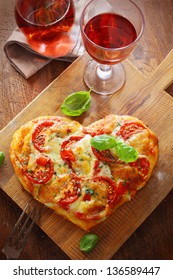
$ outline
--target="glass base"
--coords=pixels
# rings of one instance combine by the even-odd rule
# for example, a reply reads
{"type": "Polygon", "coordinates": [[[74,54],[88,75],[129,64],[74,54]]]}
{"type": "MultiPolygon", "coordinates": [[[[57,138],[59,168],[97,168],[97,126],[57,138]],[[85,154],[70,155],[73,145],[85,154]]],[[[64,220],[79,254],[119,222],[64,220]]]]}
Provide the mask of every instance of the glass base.
{"type": "Polygon", "coordinates": [[[123,85],[125,83],[126,77],[125,71],[123,66],[121,63],[110,66],[112,67],[101,65],[101,67],[105,67],[105,71],[101,71],[103,70],[99,68],[100,64],[93,60],[90,60],[86,66],[84,73],[84,81],[89,88],[93,91],[99,94],[103,95],[107,95],[112,94],[119,90],[123,85]],[[111,69],[110,70],[106,69],[106,67],[111,69]]]}

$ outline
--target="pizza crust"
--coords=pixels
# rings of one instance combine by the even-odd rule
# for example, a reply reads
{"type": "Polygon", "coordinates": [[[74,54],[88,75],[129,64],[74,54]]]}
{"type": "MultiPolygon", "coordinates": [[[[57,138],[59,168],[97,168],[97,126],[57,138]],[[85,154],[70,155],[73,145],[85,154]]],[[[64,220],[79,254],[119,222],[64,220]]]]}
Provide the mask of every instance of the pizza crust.
{"type": "Polygon", "coordinates": [[[106,219],[120,206],[134,197],[137,191],[145,186],[151,175],[158,157],[158,138],[143,122],[136,118],[128,115],[124,116],[110,115],[86,127],[84,127],[76,121],[67,118],[54,116],[48,116],[40,117],[30,121],[19,128],[14,134],[10,149],[10,157],[14,170],[22,185],[34,198],[81,228],[87,231],[106,219]],[[101,155],[91,147],[90,141],[93,136],[102,134],[110,134],[122,139],[129,145],[134,147],[139,153],[138,159],[133,163],[125,163],[116,158],[116,154],[110,150],[111,156],[117,159],[111,163],[107,153],[101,155]]]}

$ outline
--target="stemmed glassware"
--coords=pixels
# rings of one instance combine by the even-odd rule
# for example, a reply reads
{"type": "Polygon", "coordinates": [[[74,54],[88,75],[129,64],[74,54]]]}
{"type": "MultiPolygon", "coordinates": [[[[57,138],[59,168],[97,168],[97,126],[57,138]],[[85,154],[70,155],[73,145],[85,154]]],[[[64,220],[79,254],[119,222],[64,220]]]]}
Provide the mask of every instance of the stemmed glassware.
{"type": "Polygon", "coordinates": [[[73,0],[16,0],[15,7],[15,14],[16,22],[20,30],[23,32],[27,39],[28,43],[32,49],[41,54],[48,57],[58,57],[67,54],[74,44],[69,35],[69,32],[74,22],[75,12],[73,0]]]}
{"type": "Polygon", "coordinates": [[[141,37],[144,29],[144,18],[142,13],[138,6],[130,0],[106,0],[102,1],[98,0],[91,0],[85,7],[82,13],[80,21],[80,25],[83,42],[86,50],[92,59],[90,60],[85,69],[84,76],[84,80],[87,86],[97,93],[104,95],[112,94],[122,87],[126,79],[124,67],[120,62],[127,58],[141,37]]]}

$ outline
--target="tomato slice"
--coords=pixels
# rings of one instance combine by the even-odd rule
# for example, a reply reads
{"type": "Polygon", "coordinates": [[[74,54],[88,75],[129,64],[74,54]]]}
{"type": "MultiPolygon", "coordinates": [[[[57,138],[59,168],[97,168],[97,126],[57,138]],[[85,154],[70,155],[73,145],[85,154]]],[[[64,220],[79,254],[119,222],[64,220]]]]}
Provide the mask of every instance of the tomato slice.
{"type": "Polygon", "coordinates": [[[61,144],[61,148],[60,153],[62,159],[72,168],[72,162],[75,162],[76,160],[75,156],[72,150],[72,148],[71,148],[74,143],[82,139],[84,137],[82,136],[71,136],[70,138],[66,140],[61,144]]]}
{"type": "Polygon", "coordinates": [[[129,182],[125,180],[120,182],[119,182],[118,186],[117,191],[120,197],[121,194],[122,195],[129,190],[130,186],[129,182]]]}
{"type": "Polygon", "coordinates": [[[97,158],[97,159],[102,161],[111,163],[115,163],[121,161],[118,158],[114,157],[109,149],[105,150],[99,150],[95,148],[92,145],[91,148],[93,152],[93,153],[97,158]]]}
{"type": "Polygon", "coordinates": [[[93,178],[93,182],[97,182],[105,184],[107,184],[107,201],[110,206],[113,205],[119,201],[120,195],[122,195],[127,189],[127,187],[128,185],[119,184],[118,187],[117,187],[115,182],[110,178],[106,176],[98,176],[93,178]]]}
{"type": "Polygon", "coordinates": [[[100,169],[99,164],[100,163],[99,160],[95,160],[93,171],[93,176],[96,176],[98,172],[99,173],[101,171],[101,167],[100,169]]]}
{"type": "Polygon", "coordinates": [[[115,201],[117,201],[117,188],[115,183],[111,178],[104,176],[99,176],[97,177],[96,177],[92,180],[95,182],[97,181],[106,183],[108,185],[107,200],[108,204],[110,205],[115,204],[115,201]]]}
{"type": "MultiPolygon", "coordinates": [[[[98,220],[104,217],[107,213],[108,210],[109,212],[110,207],[114,207],[119,201],[122,194],[127,190],[127,186],[121,186],[117,187],[115,182],[110,178],[105,176],[98,176],[91,179],[92,180],[90,186],[93,182],[93,188],[92,186],[93,193],[92,195],[87,193],[84,194],[83,201],[87,201],[85,200],[91,201],[91,202],[85,210],[85,212],[76,211],[75,215],[78,219],[85,220],[98,220]],[[97,193],[97,187],[98,188],[102,189],[106,188],[107,193],[104,198],[102,196],[102,192],[100,192],[100,196],[97,200],[92,202],[92,196],[94,196],[95,192],[94,188],[94,184],[97,184],[96,193],[97,193]],[[103,203],[99,203],[101,199],[103,199],[103,203]]],[[[97,197],[99,195],[98,194],[95,196],[97,197]]],[[[95,199],[94,197],[93,200],[95,199]]]]}
{"type": "Polygon", "coordinates": [[[135,162],[131,162],[130,165],[132,167],[136,168],[142,180],[145,180],[148,174],[150,168],[150,164],[149,160],[145,157],[139,157],[135,162]]]}
{"type": "Polygon", "coordinates": [[[60,206],[61,206],[66,209],[66,207],[70,204],[74,202],[78,199],[81,194],[81,187],[80,178],[74,175],[72,175],[72,179],[70,181],[68,185],[68,188],[65,188],[63,193],[64,197],[58,202],[60,206]]]}
{"type": "Polygon", "coordinates": [[[128,121],[130,122],[125,122],[120,128],[120,129],[116,134],[116,136],[120,136],[125,140],[129,139],[131,136],[140,132],[146,128],[140,123],[132,121],[128,121]]]}
{"type": "Polygon", "coordinates": [[[47,128],[52,126],[54,123],[54,121],[50,120],[44,120],[46,121],[39,122],[35,129],[34,130],[32,134],[32,141],[34,146],[38,151],[43,152],[44,150],[45,137],[44,132],[47,128]]]}
{"type": "Polygon", "coordinates": [[[43,155],[41,156],[36,159],[36,163],[42,166],[45,166],[50,163],[49,162],[50,159],[46,156],[43,155]]]}
{"type": "Polygon", "coordinates": [[[25,170],[24,173],[26,177],[27,177],[29,181],[35,184],[44,184],[48,182],[51,179],[54,172],[54,169],[53,164],[50,158],[46,157],[48,156],[41,155],[41,157],[37,158],[36,163],[36,167],[34,171],[32,170],[25,170]]]}

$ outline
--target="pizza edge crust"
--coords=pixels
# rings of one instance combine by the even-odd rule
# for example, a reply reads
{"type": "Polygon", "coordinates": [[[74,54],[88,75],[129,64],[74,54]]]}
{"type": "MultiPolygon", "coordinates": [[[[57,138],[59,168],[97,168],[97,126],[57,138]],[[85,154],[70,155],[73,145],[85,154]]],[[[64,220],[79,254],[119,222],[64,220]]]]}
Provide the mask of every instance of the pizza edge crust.
{"type": "MultiPolygon", "coordinates": [[[[24,189],[33,195],[31,190],[32,186],[32,184],[28,182],[28,180],[24,177],[19,164],[16,154],[16,150],[19,144],[19,142],[18,142],[20,138],[23,133],[23,131],[28,132],[32,130],[34,123],[39,121],[52,118],[52,116],[43,116],[30,121],[23,125],[14,133],[10,148],[10,157],[15,173],[24,189]]],[[[86,221],[84,220],[78,219],[63,209],[58,205],[54,205],[50,206],[46,205],[47,206],[56,212],[57,214],[62,216],[86,231],[88,231],[98,224],[106,219],[108,218],[106,217],[105,217],[99,220],[91,220],[86,221]]],[[[151,177],[152,173],[158,159],[158,152],[159,154],[158,143],[156,139],[155,150],[155,154],[150,161],[150,168],[148,173],[147,180],[146,180],[140,184],[140,186],[137,190],[137,191],[143,188],[151,177]]],[[[138,118],[127,115],[122,116],[112,115],[108,115],[107,118],[109,119],[113,119],[114,121],[115,117],[117,117],[124,120],[129,120],[136,121],[140,123],[146,128],[150,135],[151,135],[157,139],[156,135],[140,120],[138,118]]],[[[112,212],[113,213],[122,205],[126,202],[130,201],[132,199],[127,195],[123,195],[112,212]]],[[[88,126],[90,128],[91,126],[94,127],[94,125],[98,125],[104,120],[102,119],[95,122],[88,126]]],[[[74,120],[67,119],[69,118],[59,117],[65,119],[63,120],[68,120],[69,124],[74,120]]],[[[37,198],[33,196],[34,198],[40,202],[37,198]]]]}

